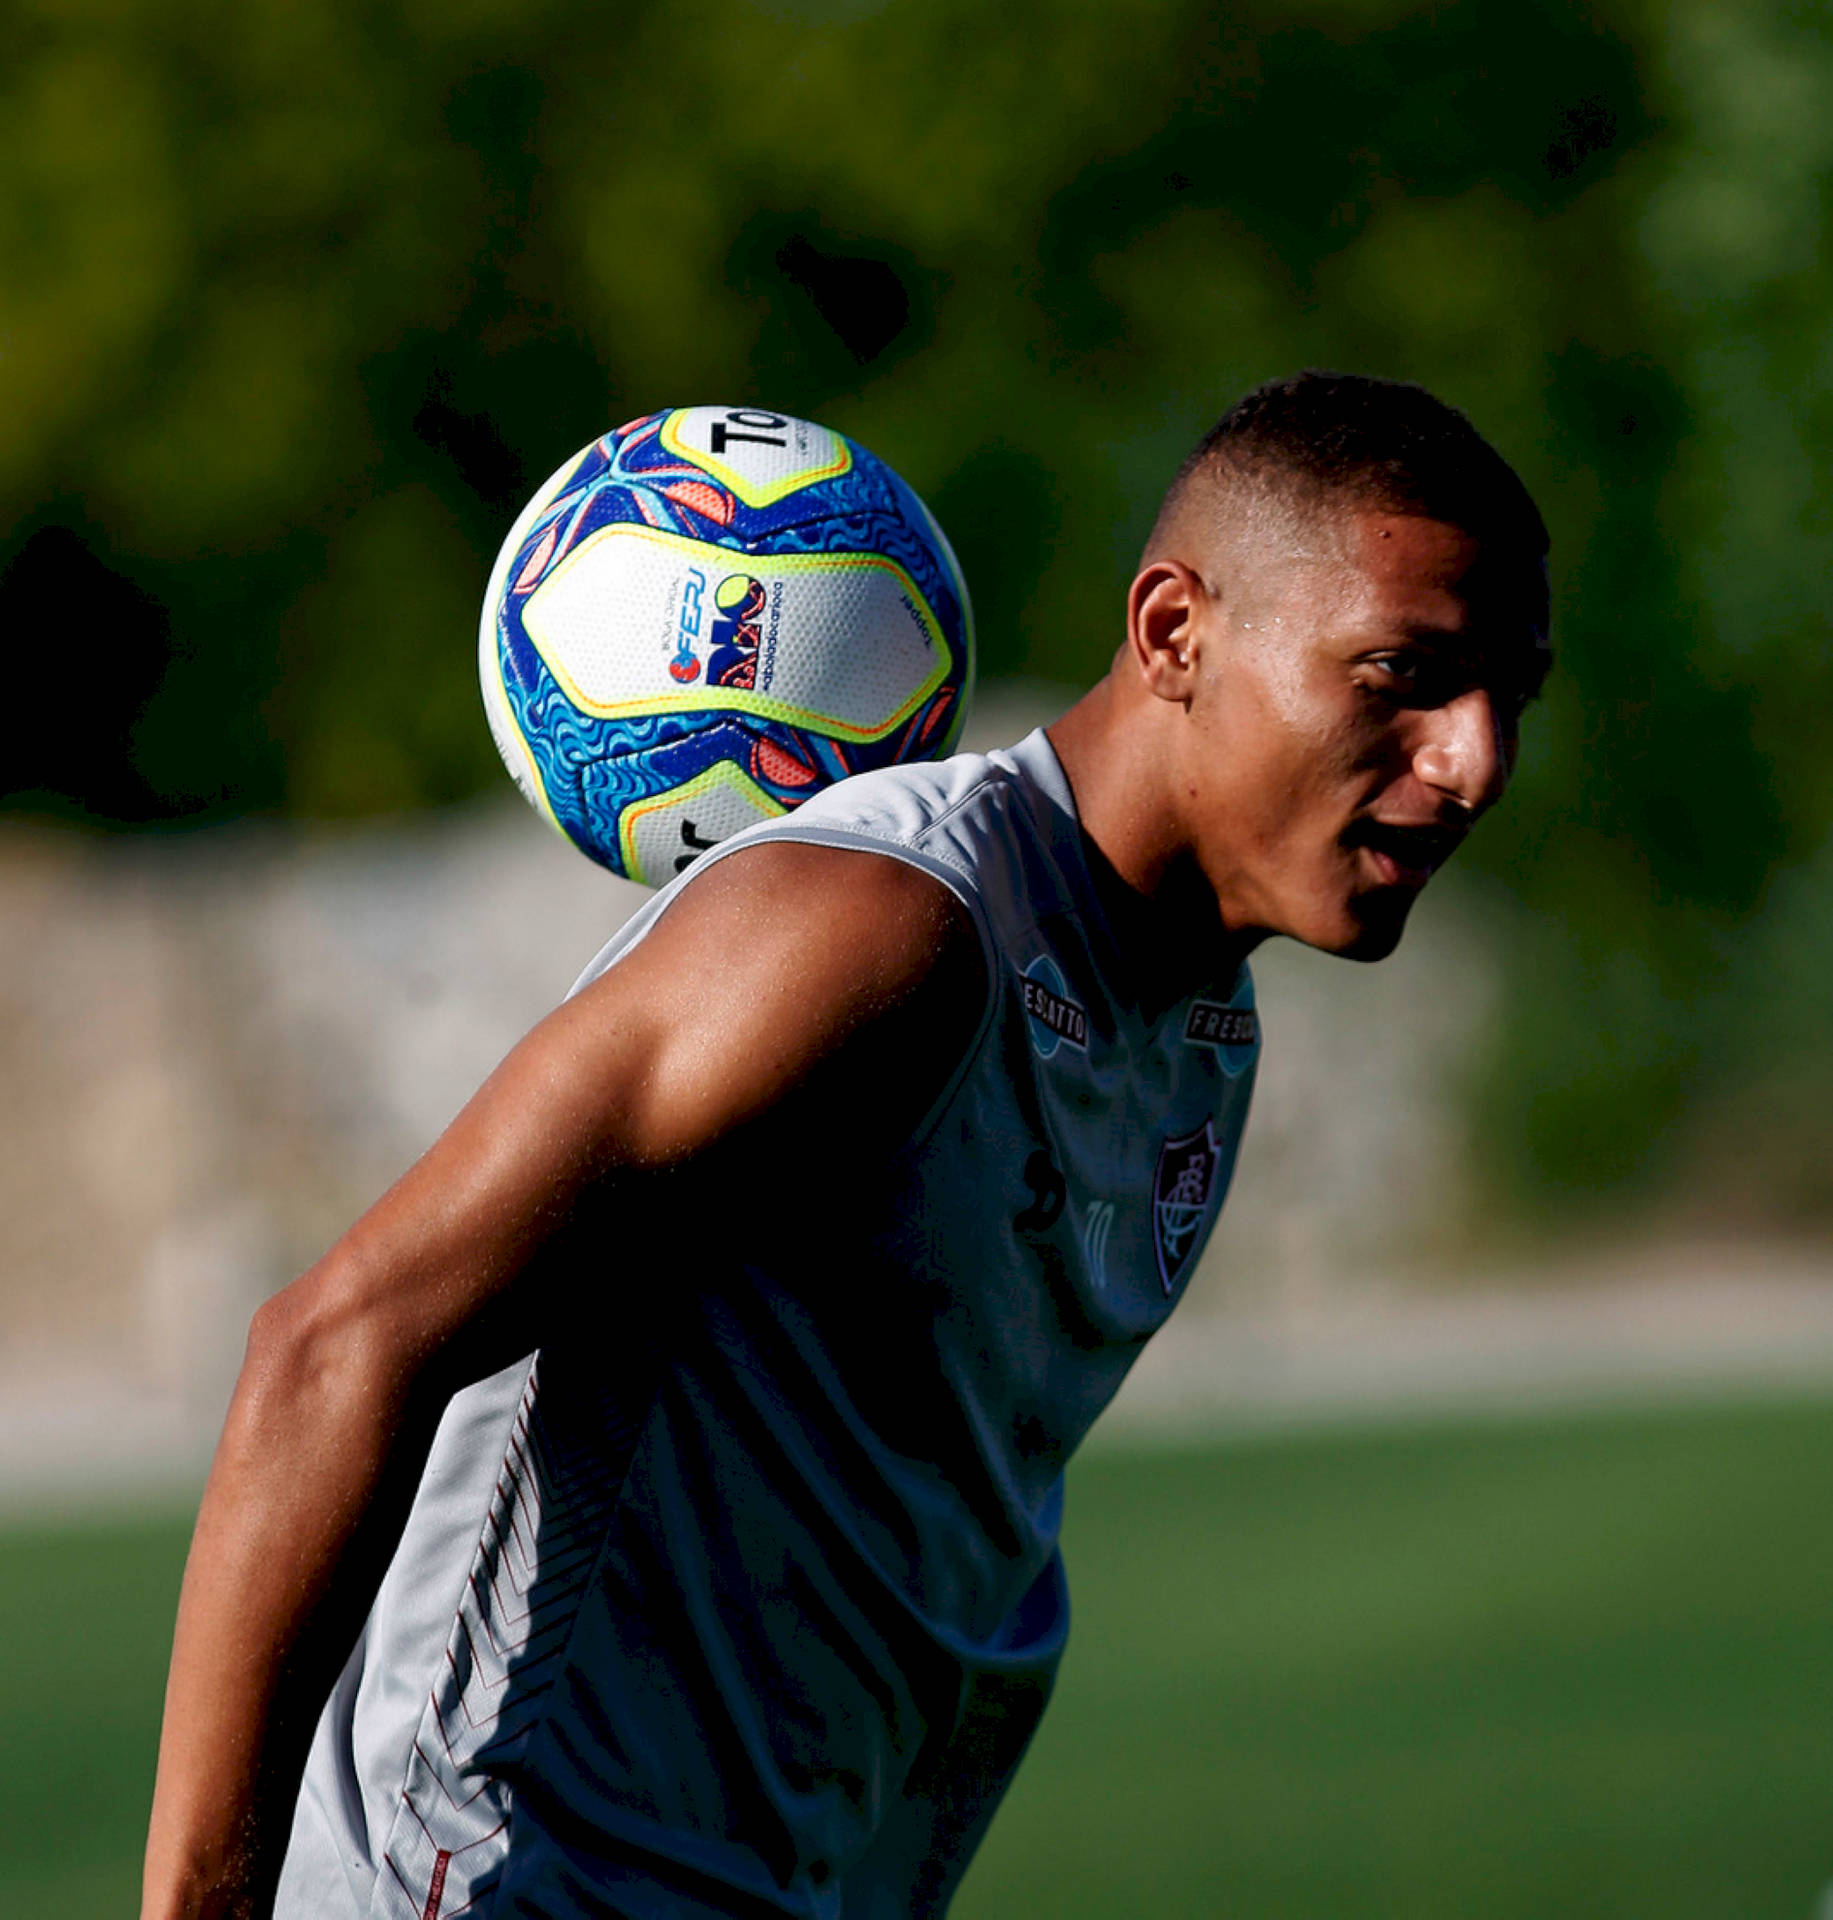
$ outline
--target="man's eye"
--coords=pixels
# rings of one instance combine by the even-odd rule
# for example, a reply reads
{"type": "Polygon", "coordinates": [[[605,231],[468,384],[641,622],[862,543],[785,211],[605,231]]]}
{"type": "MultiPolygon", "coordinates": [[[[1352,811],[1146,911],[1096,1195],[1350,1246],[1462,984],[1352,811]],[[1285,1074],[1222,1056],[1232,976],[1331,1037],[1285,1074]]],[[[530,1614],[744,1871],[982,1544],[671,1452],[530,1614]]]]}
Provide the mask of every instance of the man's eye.
{"type": "Polygon", "coordinates": [[[1369,663],[1374,670],[1374,682],[1379,690],[1416,699],[1429,688],[1434,677],[1432,663],[1419,654],[1398,653],[1374,656],[1369,663]]]}

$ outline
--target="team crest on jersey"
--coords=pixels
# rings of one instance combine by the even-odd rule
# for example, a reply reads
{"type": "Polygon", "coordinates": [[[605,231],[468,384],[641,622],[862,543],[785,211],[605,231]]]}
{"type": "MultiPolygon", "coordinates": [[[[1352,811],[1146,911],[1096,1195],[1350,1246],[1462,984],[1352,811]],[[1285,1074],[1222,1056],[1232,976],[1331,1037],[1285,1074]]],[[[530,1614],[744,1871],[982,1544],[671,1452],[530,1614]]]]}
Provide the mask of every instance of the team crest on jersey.
{"type": "Polygon", "coordinates": [[[1221,1156],[1213,1122],[1206,1119],[1202,1126],[1187,1135],[1167,1139],[1161,1147],[1155,1175],[1153,1203],[1154,1244],[1160,1278],[1167,1296],[1176,1290],[1198,1248],[1214,1194],[1221,1156]]]}
{"type": "Polygon", "coordinates": [[[1064,1042],[1086,1052],[1088,1037],[1087,1011],[1068,996],[1066,982],[1052,958],[1040,956],[1030,963],[1021,977],[1020,986],[1033,1044],[1040,1059],[1050,1059],[1064,1042]]]}

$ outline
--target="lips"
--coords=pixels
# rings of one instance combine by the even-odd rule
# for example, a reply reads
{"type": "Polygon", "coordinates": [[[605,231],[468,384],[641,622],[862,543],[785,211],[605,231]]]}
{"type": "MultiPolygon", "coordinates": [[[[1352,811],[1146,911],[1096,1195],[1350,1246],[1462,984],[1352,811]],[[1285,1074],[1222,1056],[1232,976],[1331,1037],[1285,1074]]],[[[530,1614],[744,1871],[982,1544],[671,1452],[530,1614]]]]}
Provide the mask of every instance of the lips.
{"type": "Polygon", "coordinates": [[[1422,887],[1453,854],[1462,841],[1463,831],[1436,823],[1407,823],[1365,818],[1354,823],[1345,838],[1349,845],[1367,850],[1385,883],[1422,887]]]}

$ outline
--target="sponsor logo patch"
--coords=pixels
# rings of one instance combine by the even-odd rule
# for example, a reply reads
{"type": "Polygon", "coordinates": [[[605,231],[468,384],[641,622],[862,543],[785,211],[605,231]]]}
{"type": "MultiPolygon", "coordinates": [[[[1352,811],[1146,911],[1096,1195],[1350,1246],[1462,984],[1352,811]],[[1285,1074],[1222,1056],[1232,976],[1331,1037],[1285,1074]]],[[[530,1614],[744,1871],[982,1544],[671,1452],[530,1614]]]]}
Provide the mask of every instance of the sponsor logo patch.
{"type": "Polygon", "coordinates": [[[1254,1045],[1258,1038],[1257,1014],[1252,1008],[1237,1008],[1199,999],[1191,1005],[1184,1036],[1189,1043],[1225,1047],[1245,1047],[1254,1045]]]}
{"type": "Polygon", "coordinates": [[[1155,1174],[1153,1204],[1154,1244],[1160,1278],[1167,1296],[1175,1291],[1199,1247],[1213,1196],[1221,1156],[1212,1121],[1208,1120],[1188,1135],[1166,1139],[1161,1148],[1155,1174]]]}
{"type": "Polygon", "coordinates": [[[763,584],[750,575],[737,574],[724,577],[714,592],[714,616],[708,668],[708,685],[751,691],[758,687],[759,650],[762,644],[762,618],[769,603],[763,584]]]}
{"type": "Polygon", "coordinates": [[[1067,996],[1066,984],[1056,964],[1045,955],[1032,961],[1021,978],[1020,986],[1035,1048],[1040,1058],[1049,1059],[1064,1042],[1086,1051],[1088,1039],[1087,1010],[1067,996]]]}

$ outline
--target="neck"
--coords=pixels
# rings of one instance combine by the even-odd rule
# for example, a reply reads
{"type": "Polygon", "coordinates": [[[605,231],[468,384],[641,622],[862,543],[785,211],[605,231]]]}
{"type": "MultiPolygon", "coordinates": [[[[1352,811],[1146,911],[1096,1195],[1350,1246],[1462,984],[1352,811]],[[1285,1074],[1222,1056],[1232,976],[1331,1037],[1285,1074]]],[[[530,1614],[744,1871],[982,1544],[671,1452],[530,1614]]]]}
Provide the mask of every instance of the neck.
{"type": "Polygon", "coordinates": [[[1158,713],[1125,702],[1110,675],[1046,731],[1069,782],[1083,832],[1100,857],[1093,870],[1107,869],[1103,898],[1116,934],[1146,974],[1195,985],[1231,976],[1263,936],[1257,932],[1232,932],[1225,926],[1215,896],[1184,833],[1176,793],[1176,763],[1158,713]]]}

